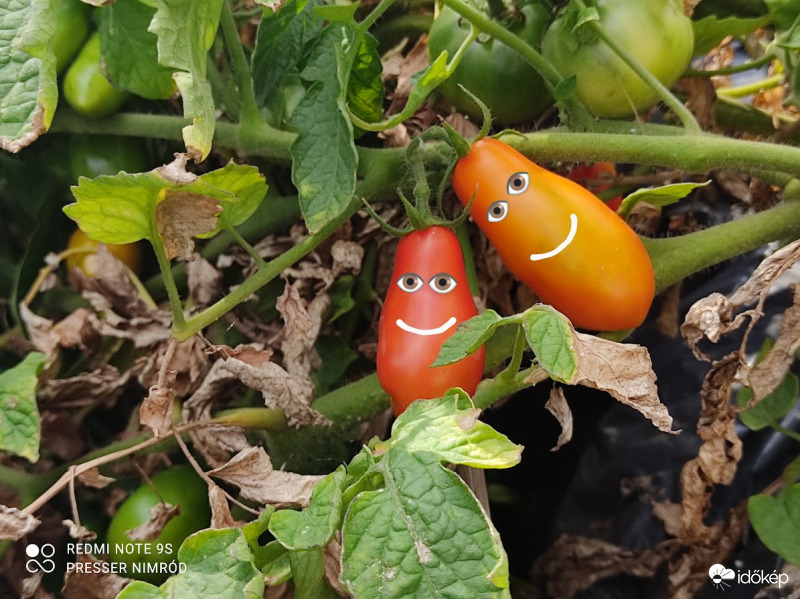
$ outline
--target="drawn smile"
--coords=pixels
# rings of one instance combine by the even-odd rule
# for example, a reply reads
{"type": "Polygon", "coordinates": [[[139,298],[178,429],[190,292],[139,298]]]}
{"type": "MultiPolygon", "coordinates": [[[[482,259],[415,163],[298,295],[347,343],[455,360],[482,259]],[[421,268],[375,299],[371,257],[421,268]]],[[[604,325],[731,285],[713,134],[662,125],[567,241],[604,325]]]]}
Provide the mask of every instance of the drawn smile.
{"type": "Polygon", "coordinates": [[[573,240],[577,232],[578,220],[577,215],[573,213],[570,217],[571,224],[569,232],[566,238],[556,247],[552,250],[542,253],[534,253],[530,255],[530,260],[535,261],[547,259],[555,256],[564,250],[573,240]]]}
{"type": "Polygon", "coordinates": [[[398,327],[407,332],[423,336],[437,335],[443,333],[456,324],[457,320],[456,317],[452,317],[443,324],[437,328],[429,329],[422,329],[414,327],[406,323],[401,319],[397,319],[396,323],[398,327]]]}

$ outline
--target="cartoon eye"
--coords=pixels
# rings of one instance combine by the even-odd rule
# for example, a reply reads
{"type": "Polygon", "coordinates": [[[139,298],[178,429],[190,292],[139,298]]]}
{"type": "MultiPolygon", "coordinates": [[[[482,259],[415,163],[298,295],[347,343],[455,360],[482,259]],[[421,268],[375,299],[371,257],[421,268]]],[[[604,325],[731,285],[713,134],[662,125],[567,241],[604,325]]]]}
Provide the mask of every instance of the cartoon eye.
{"type": "Polygon", "coordinates": [[[450,275],[446,273],[438,273],[429,282],[429,286],[436,292],[442,294],[450,293],[457,285],[456,280],[450,275]]]}
{"type": "Polygon", "coordinates": [[[423,280],[416,273],[407,273],[398,278],[397,284],[402,290],[409,293],[413,293],[421,288],[423,284],[423,280]]]}
{"type": "Polygon", "coordinates": [[[507,192],[511,195],[517,195],[522,193],[527,190],[529,183],[529,175],[525,172],[518,172],[510,176],[507,183],[507,192]]]}
{"type": "Polygon", "coordinates": [[[508,202],[500,200],[494,202],[488,207],[487,214],[487,220],[491,223],[502,221],[508,215],[508,202]]]}

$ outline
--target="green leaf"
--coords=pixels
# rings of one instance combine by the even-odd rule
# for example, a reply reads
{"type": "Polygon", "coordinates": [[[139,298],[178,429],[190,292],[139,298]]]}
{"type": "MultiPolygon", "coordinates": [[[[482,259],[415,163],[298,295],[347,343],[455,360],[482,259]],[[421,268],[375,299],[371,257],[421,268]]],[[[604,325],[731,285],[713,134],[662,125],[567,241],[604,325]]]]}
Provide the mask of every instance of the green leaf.
{"type": "Polygon", "coordinates": [[[328,586],[324,579],[324,560],[323,547],[314,549],[289,552],[289,560],[291,567],[294,589],[293,599],[338,599],[338,595],[328,586]]]}
{"type": "Polygon", "coordinates": [[[197,597],[199,588],[203,590],[202,596],[217,599],[262,599],[264,592],[264,584],[263,575],[254,565],[252,556],[243,532],[239,529],[226,529],[204,530],[189,536],[183,543],[178,551],[178,561],[186,566],[185,571],[171,577],[160,588],[148,583],[137,581],[126,587],[117,595],[117,599],[166,599],[176,597],[197,597]]]}
{"type": "Polygon", "coordinates": [[[298,65],[303,56],[303,50],[307,42],[317,35],[322,26],[322,20],[312,14],[312,9],[321,4],[322,0],[290,0],[281,6],[280,10],[276,13],[271,10],[264,10],[264,17],[259,25],[252,62],[252,73],[256,100],[262,105],[275,93],[286,75],[298,65]]]}
{"type": "Polygon", "coordinates": [[[321,366],[312,376],[316,387],[318,396],[334,389],[345,374],[350,365],[358,358],[359,354],[350,347],[345,339],[338,335],[326,334],[319,337],[315,346],[321,361],[321,366]]]}
{"type": "Polygon", "coordinates": [[[344,4],[322,5],[318,6],[313,9],[313,14],[324,21],[346,23],[350,23],[354,21],[354,17],[356,12],[359,7],[359,2],[354,2],[350,4],[344,4]]]}
{"type": "Polygon", "coordinates": [[[700,19],[692,21],[694,36],[694,47],[693,56],[702,56],[714,48],[725,38],[730,35],[737,36],[744,36],[769,23],[771,19],[767,16],[758,18],[738,18],[734,17],[720,18],[714,14],[700,19]]]}
{"type": "Polygon", "coordinates": [[[26,1],[6,2],[0,12],[0,148],[12,152],[17,152],[30,144],[49,129],[55,112],[58,97],[56,58],[49,44],[56,28],[54,4],[60,0],[30,0],[26,1]]]}
{"type": "Polygon", "coordinates": [[[343,515],[342,495],[346,482],[345,466],[340,466],[337,470],[322,479],[314,488],[309,506],[301,511],[287,509],[274,512],[269,523],[269,530],[284,547],[291,550],[302,550],[321,547],[328,543],[340,526],[343,515]]]}
{"type": "Polygon", "coordinates": [[[253,555],[256,568],[262,570],[268,562],[274,559],[272,548],[269,547],[269,543],[265,546],[261,546],[258,542],[260,536],[267,531],[269,521],[275,509],[272,505],[266,505],[257,519],[244,525],[241,529],[245,539],[248,544],[253,555]]]}
{"type": "Polygon", "coordinates": [[[223,167],[200,176],[199,180],[226,192],[236,197],[239,201],[225,203],[219,217],[218,227],[212,232],[197,236],[201,238],[213,237],[220,229],[227,229],[236,227],[248,220],[257,209],[266,195],[268,188],[264,177],[255,166],[245,165],[237,165],[231,161],[223,167]]]}
{"type": "Polygon", "coordinates": [[[383,113],[384,86],[381,77],[382,65],[378,49],[378,40],[368,33],[363,36],[353,63],[347,90],[347,104],[351,112],[359,118],[367,122],[379,121],[383,113]]]}
{"type": "Polygon", "coordinates": [[[748,499],[748,510],[752,525],[761,541],[772,551],[794,565],[800,565],[800,484],[796,484],[785,489],[775,497],[763,494],[754,495],[748,499]]]}
{"type": "Polygon", "coordinates": [[[193,124],[183,128],[183,138],[189,153],[204,160],[211,148],[215,124],[215,106],[210,84],[206,79],[207,53],[214,40],[219,24],[223,0],[154,0],[157,10],[148,30],[158,37],[158,53],[160,65],[178,70],[174,77],[183,99],[185,117],[192,120],[193,124]]]}
{"type": "Polygon", "coordinates": [[[344,211],[350,202],[355,188],[358,157],[353,139],[353,131],[345,103],[346,91],[346,78],[356,50],[352,45],[356,32],[354,26],[334,24],[328,26],[317,39],[307,64],[300,76],[311,84],[305,96],[295,110],[290,124],[298,129],[298,135],[291,147],[292,164],[292,179],[298,191],[300,204],[307,228],[313,233],[344,211]]]}
{"type": "Polygon", "coordinates": [[[327,322],[331,323],[340,317],[349,312],[357,305],[352,293],[357,279],[351,275],[343,275],[337,279],[331,286],[328,291],[331,301],[331,305],[328,313],[327,322]]]}
{"type": "Polygon", "coordinates": [[[158,61],[157,37],[147,30],[155,13],[155,9],[137,0],[117,0],[99,12],[101,52],[107,73],[117,89],[129,91],[139,96],[153,100],[170,98],[176,93],[176,85],[172,76],[173,70],[160,65],[158,61]]]}
{"type": "Polygon", "coordinates": [[[474,496],[458,475],[426,457],[393,446],[378,465],[384,477],[386,489],[359,493],[350,506],[343,526],[342,583],[355,598],[368,599],[493,598],[509,597],[508,563],[498,535],[474,496]]]}
{"type": "Polygon", "coordinates": [[[503,323],[504,319],[491,309],[487,309],[482,313],[461,323],[453,334],[444,341],[437,357],[431,366],[442,366],[455,363],[478,350],[494,333],[499,325],[503,323]]]}
{"type": "Polygon", "coordinates": [[[47,356],[36,352],[28,353],[20,363],[0,374],[0,450],[10,452],[25,458],[35,463],[39,457],[40,431],[40,418],[35,393],[39,375],[47,361],[47,356]]]}
{"type": "Polygon", "coordinates": [[[800,0],[765,0],[771,17],[774,24],[778,30],[787,30],[791,29],[800,11],[800,0]]]}
{"type": "Polygon", "coordinates": [[[401,448],[406,451],[427,453],[436,460],[454,464],[461,464],[477,468],[507,468],[516,465],[521,459],[522,447],[513,443],[505,436],[479,420],[481,411],[471,405],[468,396],[462,392],[438,399],[413,402],[398,418],[392,428],[392,436],[386,443],[390,449],[401,448]]]}
{"type": "MultiPolygon", "coordinates": [[[[777,423],[792,409],[797,399],[800,385],[797,376],[789,372],[774,391],[757,404],[748,410],[740,412],[739,416],[742,422],[750,429],[756,431],[777,423]]],[[[749,388],[743,386],[738,392],[736,398],[737,405],[741,407],[746,406],[753,394],[749,388]]]]}
{"type": "Polygon", "coordinates": [[[554,90],[554,97],[556,101],[563,102],[568,100],[575,95],[577,84],[577,78],[573,75],[559,81],[554,90]]]}
{"type": "Polygon", "coordinates": [[[529,345],[536,355],[539,365],[554,379],[571,384],[577,372],[578,358],[574,350],[571,325],[567,318],[551,307],[546,305],[536,305],[526,311],[523,315],[522,325],[529,345]]]}
{"type": "Polygon", "coordinates": [[[671,184],[656,188],[640,189],[632,193],[625,197],[617,211],[623,218],[627,218],[635,205],[641,202],[647,202],[657,207],[661,207],[675,203],[686,196],[696,188],[707,186],[710,182],[710,180],[703,183],[685,183],[671,184]]]}

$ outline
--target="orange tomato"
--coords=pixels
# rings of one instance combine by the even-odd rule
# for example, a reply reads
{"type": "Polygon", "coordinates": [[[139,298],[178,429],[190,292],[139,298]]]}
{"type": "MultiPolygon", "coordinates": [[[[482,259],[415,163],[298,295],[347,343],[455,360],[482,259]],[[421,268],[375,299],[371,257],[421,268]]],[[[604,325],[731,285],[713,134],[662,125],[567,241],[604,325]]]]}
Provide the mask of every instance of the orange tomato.
{"type": "Polygon", "coordinates": [[[592,330],[621,330],[639,326],[646,316],[654,296],[655,282],[651,261],[642,242],[626,223],[593,194],[575,182],[543,169],[503,142],[488,137],[475,142],[467,155],[458,162],[453,174],[453,187],[462,204],[467,205],[474,193],[471,216],[496,248],[501,259],[516,277],[531,288],[543,302],[548,303],[568,317],[575,326],[592,330]]]}

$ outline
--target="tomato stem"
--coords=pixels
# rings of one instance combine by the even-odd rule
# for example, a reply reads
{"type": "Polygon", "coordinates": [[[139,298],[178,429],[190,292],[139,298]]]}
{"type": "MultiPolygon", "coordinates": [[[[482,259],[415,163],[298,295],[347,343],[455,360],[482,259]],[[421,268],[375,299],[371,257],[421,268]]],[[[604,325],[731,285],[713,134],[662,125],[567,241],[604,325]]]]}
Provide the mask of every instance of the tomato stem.
{"type": "Polygon", "coordinates": [[[224,1],[220,21],[225,42],[238,80],[238,85],[242,103],[242,110],[240,125],[249,128],[256,124],[261,124],[265,122],[256,100],[248,61],[245,55],[239,32],[229,2],[224,1]]]}

